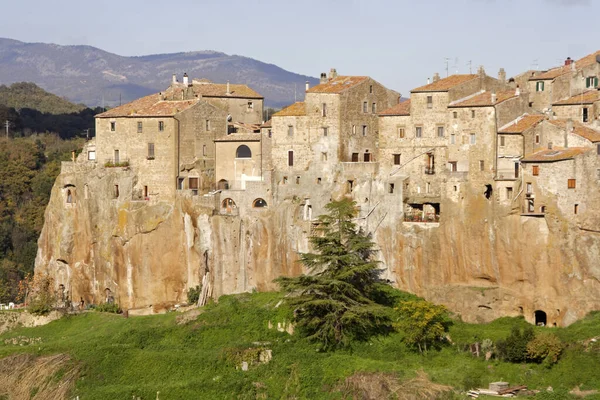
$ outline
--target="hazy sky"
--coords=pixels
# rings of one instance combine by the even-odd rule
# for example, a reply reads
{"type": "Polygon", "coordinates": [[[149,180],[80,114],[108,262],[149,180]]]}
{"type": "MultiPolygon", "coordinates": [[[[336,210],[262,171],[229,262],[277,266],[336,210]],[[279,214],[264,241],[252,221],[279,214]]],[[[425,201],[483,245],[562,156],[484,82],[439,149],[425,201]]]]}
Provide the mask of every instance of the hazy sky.
{"type": "Polygon", "coordinates": [[[2,1],[3,20],[0,26],[0,36],[30,42],[49,42],[66,45],[86,44],[122,55],[139,55],[209,49],[251,57],[299,73],[316,76],[334,66],[343,75],[369,75],[389,87],[407,95],[410,89],[421,85],[436,71],[445,76],[445,57],[449,58],[449,72],[469,73],[468,60],[472,61],[473,71],[483,64],[488,74],[495,76],[502,66],[509,77],[538,65],[541,70],[559,64],[568,56],[578,58],[600,49],[600,22],[600,0],[417,0],[412,1],[356,0],[302,0],[298,1],[274,0],[215,0],[211,1],[105,0],[90,1],[74,0],[2,1]]]}

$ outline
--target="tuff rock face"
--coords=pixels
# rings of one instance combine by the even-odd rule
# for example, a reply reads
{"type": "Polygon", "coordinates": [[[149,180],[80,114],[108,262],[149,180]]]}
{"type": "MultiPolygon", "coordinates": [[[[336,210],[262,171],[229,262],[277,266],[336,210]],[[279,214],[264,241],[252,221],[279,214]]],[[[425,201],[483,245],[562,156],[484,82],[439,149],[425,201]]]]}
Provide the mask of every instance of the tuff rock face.
{"type": "MultiPolygon", "coordinates": [[[[175,199],[133,201],[130,193],[121,193],[114,199],[114,187],[132,187],[136,178],[131,170],[119,168],[86,167],[76,163],[65,165],[54,186],[38,248],[35,273],[49,273],[74,302],[101,303],[110,295],[125,309],[150,308],[157,312],[185,300],[187,290],[199,284],[207,271],[211,272],[213,296],[255,290],[275,290],[274,278],[303,272],[297,254],[308,250],[311,222],[301,219],[300,200],[291,199],[265,209],[247,211],[238,215],[220,215],[212,210],[219,200],[209,196],[178,195],[175,199]],[[71,192],[71,204],[67,192],[71,192]]],[[[535,322],[534,311],[546,312],[548,325],[568,325],[592,310],[600,308],[600,232],[581,228],[551,215],[541,218],[522,217],[517,210],[497,207],[496,203],[481,196],[465,196],[458,202],[443,203],[441,223],[407,223],[396,217],[398,213],[385,208],[376,209],[370,219],[379,222],[373,231],[386,277],[398,287],[446,305],[467,321],[483,322],[507,315],[524,315],[528,321],[535,322]]],[[[600,226],[599,221],[593,219],[588,226],[600,226]]]]}

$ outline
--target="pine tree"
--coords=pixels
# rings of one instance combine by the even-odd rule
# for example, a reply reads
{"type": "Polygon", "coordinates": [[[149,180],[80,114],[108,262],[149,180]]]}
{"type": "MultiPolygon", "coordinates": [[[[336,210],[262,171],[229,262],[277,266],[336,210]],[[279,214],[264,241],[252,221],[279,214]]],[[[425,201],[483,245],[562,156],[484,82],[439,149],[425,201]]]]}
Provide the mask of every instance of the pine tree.
{"type": "Polygon", "coordinates": [[[300,261],[310,270],[310,275],[303,275],[296,277],[282,277],[277,280],[283,289],[292,295],[289,301],[295,308],[295,321],[299,330],[311,340],[319,343],[324,350],[346,347],[354,340],[363,341],[375,335],[383,334],[392,330],[389,308],[385,306],[390,302],[385,290],[387,285],[380,280],[379,262],[373,259],[375,250],[371,235],[358,228],[353,220],[357,213],[355,202],[349,199],[344,199],[326,204],[328,214],[319,216],[319,225],[314,236],[309,239],[315,252],[300,254],[300,261]]]}

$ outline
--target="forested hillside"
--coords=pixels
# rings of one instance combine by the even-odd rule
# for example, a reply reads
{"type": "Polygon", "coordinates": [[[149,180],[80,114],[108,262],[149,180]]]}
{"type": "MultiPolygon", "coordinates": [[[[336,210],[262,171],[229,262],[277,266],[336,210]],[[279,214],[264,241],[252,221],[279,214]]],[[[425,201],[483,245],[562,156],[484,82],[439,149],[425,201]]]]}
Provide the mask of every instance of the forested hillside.
{"type": "Polygon", "coordinates": [[[30,82],[15,83],[10,86],[0,85],[0,104],[17,109],[27,108],[36,110],[42,113],[57,114],[62,114],[77,113],[87,107],[84,105],[76,105],[67,100],[46,91],[39,87],[35,84],[30,82]]]}

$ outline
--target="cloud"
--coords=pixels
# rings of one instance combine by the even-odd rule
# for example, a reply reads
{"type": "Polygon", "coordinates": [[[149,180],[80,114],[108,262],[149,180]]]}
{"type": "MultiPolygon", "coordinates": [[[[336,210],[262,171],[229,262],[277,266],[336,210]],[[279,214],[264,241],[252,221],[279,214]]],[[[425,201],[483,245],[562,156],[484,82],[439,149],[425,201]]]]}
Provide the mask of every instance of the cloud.
{"type": "Polygon", "coordinates": [[[591,5],[591,0],[544,0],[545,3],[566,7],[589,6],[591,5]]]}

